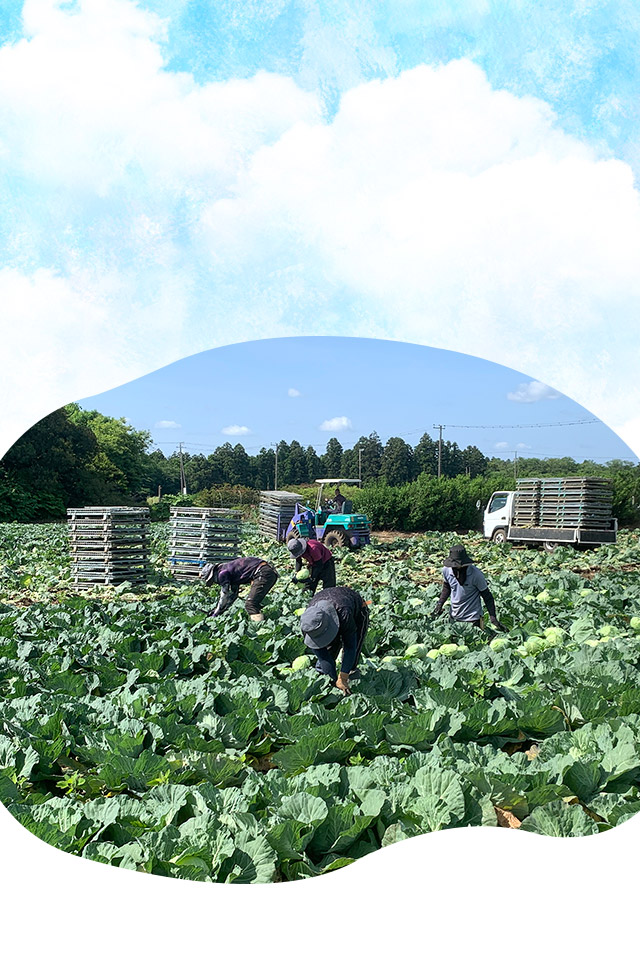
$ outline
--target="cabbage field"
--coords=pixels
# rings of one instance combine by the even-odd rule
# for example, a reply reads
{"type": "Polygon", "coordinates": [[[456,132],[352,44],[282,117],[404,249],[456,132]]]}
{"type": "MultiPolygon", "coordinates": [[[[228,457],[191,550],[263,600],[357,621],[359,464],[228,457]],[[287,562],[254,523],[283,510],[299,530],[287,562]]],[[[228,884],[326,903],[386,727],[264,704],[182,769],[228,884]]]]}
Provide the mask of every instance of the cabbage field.
{"type": "Polygon", "coordinates": [[[612,828],[640,811],[640,545],[637,531],[622,531],[618,544],[587,553],[560,548],[552,555],[491,545],[477,536],[432,533],[375,544],[359,552],[336,553],[338,582],[358,589],[369,602],[371,624],[360,678],[352,681],[353,695],[345,697],[307,663],[298,625],[305,592],[289,579],[293,566],[285,549],[247,530],[243,553],[262,554],[284,572],[267,601],[264,623],[250,623],[240,601],[223,618],[209,618],[218,590],[174,583],[165,573],[166,526],[154,526],[154,582],[134,594],[127,586],[76,595],[70,589],[65,527],[58,525],[0,525],[0,799],[15,818],[40,838],[65,851],[101,862],[170,877],[219,882],[266,882],[308,878],[336,869],[396,841],[435,830],[479,824],[563,837],[595,834],[612,828]],[[430,617],[440,590],[441,563],[453,543],[464,543],[488,577],[506,633],[497,636],[430,617]]]}

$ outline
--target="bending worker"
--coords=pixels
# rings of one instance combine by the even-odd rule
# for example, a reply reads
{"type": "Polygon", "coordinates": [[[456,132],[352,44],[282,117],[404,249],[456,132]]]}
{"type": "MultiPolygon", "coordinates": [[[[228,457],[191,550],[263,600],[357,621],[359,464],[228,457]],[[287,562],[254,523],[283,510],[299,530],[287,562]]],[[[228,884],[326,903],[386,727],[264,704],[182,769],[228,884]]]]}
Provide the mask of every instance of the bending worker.
{"type": "Polygon", "coordinates": [[[241,585],[250,584],[250,591],[245,603],[245,608],[252,621],[262,621],[264,617],[261,608],[266,596],[277,582],[278,574],[271,564],[257,557],[245,557],[222,563],[208,563],[201,569],[200,578],[207,587],[217,583],[221,587],[220,598],[212,616],[218,616],[230,607],[237,598],[241,585]]]}
{"type": "Polygon", "coordinates": [[[316,670],[331,677],[336,686],[345,694],[350,694],[349,679],[355,672],[368,628],[369,614],[366,604],[359,593],[346,587],[334,587],[323,590],[313,597],[300,620],[305,645],[317,654],[316,670]],[[342,657],[340,673],[336,670],[336,659],[342,647],[342,657]]]}
{"type": "Polygon", "coordinates": [[[447,599],[450,598],[450,617],[452,621],[470,623],[478,627],[483,627],[482,610],[482,600],[484,600],[491,624],[498,629],[505,632],[505,628],[497,619],[494,599],[484,575],[462,545],[456,545],[450,549],[449,557],[444,561],[442,590],[433,613],[434,617],[440,614],[447,599]]]}
{"type": "Polygon", "coordinates": [[[336,586],[336,575],[335,562],[331,551],[321,542],[317,540],[310,540],[303,538],[293,538],[288,543],[288,549],[292,556],[296,559],[295,570],[292,580],[296,579],[297,573],[301,572],[303,560],[309,565],[310,577],[303,586],[314,594],[320,581],[323,589],[331,588],[336,586]]]}

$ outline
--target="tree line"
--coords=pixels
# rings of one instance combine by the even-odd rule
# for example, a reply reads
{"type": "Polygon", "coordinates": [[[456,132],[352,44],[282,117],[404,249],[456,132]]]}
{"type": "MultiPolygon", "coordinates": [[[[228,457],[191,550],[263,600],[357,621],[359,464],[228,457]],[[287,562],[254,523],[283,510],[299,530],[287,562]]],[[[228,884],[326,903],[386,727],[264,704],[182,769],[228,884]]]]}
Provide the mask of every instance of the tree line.
{"type": "MultiPolygon", "coordinates": [[[[444,479],[472,481],[482,477],[492,486],[494,477],[506,487],[505,480],[529,476],[623,474],[632,495],[640,488],[640,467],[620,460],[601,465],[593,461],[577,462],[570,457],[543,460],[520,458],[515,472],[513,460],[485,456],[476,446],[460,447],[455,441],[443,440],[440,455],[438,441],[425,432],[414,447],[397,435],[383,443],[376,432],[360,438],[353,447],[344,448],[336,437],[329,438],[324,453],[294,440],[263,448],[253,456],[240,444],[223,443],[208,455],[183,452],[182,458],[188,493],[215,502],[217,488],[274,489],[277,471],[278,488],[308,484],[321,477],[362,478],[363,487],[373,492],[374,487],[399,488],[437,476],[439,463],[444,479]]],[[[0,521],[46,520],[65,517],[66,507],[143,503],[150,497],[180,493],[180,454],[177,449],[168,455],[153,446],[151,432],[134,429],[124,418],[117,419],[71,404],[48,415],[25,433],[0,460],[0,521]]]]}

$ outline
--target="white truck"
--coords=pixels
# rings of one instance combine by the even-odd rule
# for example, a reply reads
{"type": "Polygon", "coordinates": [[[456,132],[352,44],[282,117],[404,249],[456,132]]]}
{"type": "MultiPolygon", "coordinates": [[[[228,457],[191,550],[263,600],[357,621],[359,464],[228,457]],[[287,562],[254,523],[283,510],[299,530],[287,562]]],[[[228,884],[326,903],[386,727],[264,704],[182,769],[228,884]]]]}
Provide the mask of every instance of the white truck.
{"type": "Polygon", "coordinates": [[[615,543],[617,536],[617,521],[612,515],[613,490],[611,480],[604,478],[564,478],[560,479],[529,479],[517,481],[516,491],[497,491],[493,493],[484,511],[483,528],[484,537],[496,543],[510,542],[541,546],[548,552],[554,551],[559,545],[572,546],[578,549],[590,549],[606,543],[615,543]]]}

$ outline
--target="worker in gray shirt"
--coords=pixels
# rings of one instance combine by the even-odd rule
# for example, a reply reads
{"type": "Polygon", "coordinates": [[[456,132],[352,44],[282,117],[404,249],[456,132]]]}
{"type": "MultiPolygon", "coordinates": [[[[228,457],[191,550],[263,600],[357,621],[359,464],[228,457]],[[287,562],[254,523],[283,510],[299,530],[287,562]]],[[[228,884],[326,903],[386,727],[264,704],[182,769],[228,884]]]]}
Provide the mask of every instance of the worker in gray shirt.
{"type": "Polygon", "coordinates": [[[507,629],[497,619],[494,599],[484,575],[462,545],[456,545],[450,549],[450,553],[444,564],[442,590],[433,614],[435,617],[441,613],[446,600],[450,598],[450,617],[452,621],[472,624],[479,627],[483,626],[482,601],[484,600],[491,624],[497,629],[504,631],[507,629]]]}

